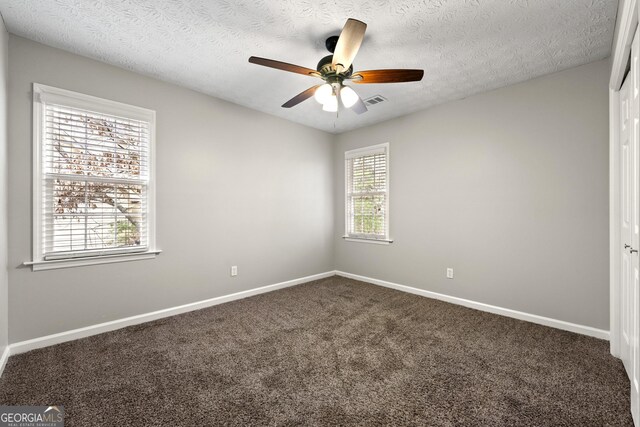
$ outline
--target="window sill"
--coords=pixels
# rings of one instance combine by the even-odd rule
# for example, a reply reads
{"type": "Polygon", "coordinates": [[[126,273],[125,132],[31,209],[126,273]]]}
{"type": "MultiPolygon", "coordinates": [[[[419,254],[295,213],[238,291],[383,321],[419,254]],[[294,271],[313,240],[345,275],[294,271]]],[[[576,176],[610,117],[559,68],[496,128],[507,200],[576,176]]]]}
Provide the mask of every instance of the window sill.
{"type": "Polygon", "coordinates": [[[143,260],[156,258],[155,257],[162,252],[159,250],[152,250],[152,251],[133,253],[129,253],[80,258],[75,258],[44,261],[45,260],[24,262],[23,265],[32,267],[32,271],[38,271],[95,265],[111,263],[143,260]]]}
{"type": "Polygon", "coordinates": [[[366,243],[382,245],[388,245],[394,242],[390,239],[377,239],[363,238],[347,236],[342,236],[345,241],[362,243],[366,243]]]}

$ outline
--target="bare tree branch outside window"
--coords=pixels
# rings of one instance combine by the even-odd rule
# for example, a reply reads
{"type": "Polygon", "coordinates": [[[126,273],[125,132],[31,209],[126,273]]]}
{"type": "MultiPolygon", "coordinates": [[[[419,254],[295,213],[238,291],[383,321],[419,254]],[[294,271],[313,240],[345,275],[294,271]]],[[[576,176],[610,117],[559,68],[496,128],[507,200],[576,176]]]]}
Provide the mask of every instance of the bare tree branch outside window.
{"type": "Polygon", "coordinates": [[[45,157],[49,159],[50,190],[53,225],[53,251],[87,250],[141,245],[143,219],[144,185],[138,182],[148,166],[146,162],[145,149],[147,130],[141,122],[109,117],[70,109],[60,109],[47,116],[47,132],[49,143],[45,157]]]}

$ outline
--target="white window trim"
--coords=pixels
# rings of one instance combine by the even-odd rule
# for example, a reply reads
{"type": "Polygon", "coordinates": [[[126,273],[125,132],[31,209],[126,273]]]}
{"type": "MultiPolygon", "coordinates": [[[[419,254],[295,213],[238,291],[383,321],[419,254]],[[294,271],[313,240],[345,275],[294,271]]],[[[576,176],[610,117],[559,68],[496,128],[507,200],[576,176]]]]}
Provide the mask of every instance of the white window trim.
{"type": "Polygon", "coordinates": [[[45,85],[33,83],[33,145],[32,232],[33,236],[32,247],[32,261],[23,262],[24,266],[31,266],[33,271],[102,264],[155,258],[161,251],[156,249],[155,198],[155,111],[118,102],[45,85]],[[102,113],[133,118],[149,122],[149,182],[147,186],[147,202],[148,250],[126,253],[106,253],[97,255],[45,261],[42,246],[42,222],[43,218],[41,177],[42,169],[41,147],[44,130],[44,101],[62,103],[63,105],[92,110],[102,113]]]}
{"type": "Polygon", "coordinates": [[[366,243],[382,245],[387,245],[393,243],[393,239],[389,238],[390,218],[389,214],[390,198],[390,155],[389,148],[390,144],[388,142],[371,146],[345,151],[345,195],[345,203],[344,207],[345,221],[345,234],[342,236],[345,241],[351,242],[366,243]],[[385,224],[385,236],[382,238],[375,238],[350,234],[348,228],[349,221],[348,198],[349,185],[347,160],[351,158],[358,157],[365,155],[371,152],[376,152],[383,148],[385,150],[387,162],[386,167],[386,173],[385,224]]]}

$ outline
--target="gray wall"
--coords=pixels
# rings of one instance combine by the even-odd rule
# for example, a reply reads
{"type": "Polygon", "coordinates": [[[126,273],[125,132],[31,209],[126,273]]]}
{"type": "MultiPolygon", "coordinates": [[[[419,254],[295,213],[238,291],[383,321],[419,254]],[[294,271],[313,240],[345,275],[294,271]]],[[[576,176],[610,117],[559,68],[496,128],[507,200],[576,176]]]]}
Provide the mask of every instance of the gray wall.
{"type": "Polygon", "coordinates": [[[7,172],[8,167],[7,154],[7,98],[8,76],[8,44],[9,36],[0,17],[0,355],[2,355],[8,343],[8,286],[7,253],[8,244],[7,235],[8,228],[7,219],[7,195],[8,191],[7,172]]]}
{"type": "Polygon", "coordinates": [[[608,330],[608,159],[607,61],[602,61],[458,101],[339,136],[330,135],[146,77],[10,35],[9,42],[9,222],[9,343],[41,336],[336,269],[455,296],[608,330]],[[38,82],[157,110],[157,242],[163,253],[155,260],[37,272],[20,266],[31,257],[31,82],[38,82]],[[391,161],[391,234],[395,241],[390,247],[346,242],[340,239],[344,229],[344,150],[390,141],[391,161]],[[445,267],[455,267],[455,280],[445,280],[445,267]],[[239,277],[229,278],[229,266],[239,265],[239,277]]]}
{"type": "Polygon", "coordinates": [[[530,313],[609,330],[608,243],[608,90],[609,62],[604,60],[461,100],[338,136],[334,155],[335,179],[335,214],[334,263],[339,270],[530,313]],[[388,246],[346,242],[339,237],[344,233],[344,150],[390,142],[390,233],[395,242],[388,246]],[[446,267],[454,267],[455,277],[452,281],[445,278],[446,267]]]}
{"type": "Polygon", "coordinates": [[[124,317],[214,297],[332,270],[333,204],[332,136],[327,134],[210,97],[11,35],[9,41],[10,112],[9,147],[9,307],[10,342],[16,342],[124,317]],[[33,81],[148,108],[157,111],[157,244],[164,252],[154,260],[36,272],[20,265],[31,258],[31,168],[32,160],[31,85],[33,81]],[[235,279],[229,276],[230,265],[238,265],[239,274],[235,279]]]}

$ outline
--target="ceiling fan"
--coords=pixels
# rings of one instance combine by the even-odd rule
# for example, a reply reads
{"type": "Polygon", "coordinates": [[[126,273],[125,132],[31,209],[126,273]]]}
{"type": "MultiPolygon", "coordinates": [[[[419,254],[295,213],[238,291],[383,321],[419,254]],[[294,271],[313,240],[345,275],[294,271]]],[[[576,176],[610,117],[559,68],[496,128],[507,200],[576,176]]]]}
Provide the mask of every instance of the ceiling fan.
{"type": "Polygon", "coordinates": [[[319,103],[323,104],[323,111],[338,112],[339,100],[344,107],[353,109],[358,115],[367,111],[366,105],[352,88],[343,84],[346,80],[357,84],[390,83],[418,81],[422,79],[424,71],[416,69],[388,69],[361,71],[353,72],[353,61],[362,43],[367,25],[360,21],[353,19],[348,19],[340,35],[329,37],[325,44],[331,54],[321,59],[315,70],[279,61],[253,56],[249,57],[249,62],[268,67],[319,78],[326,83],[313,86],[297,95],[281,106],[285,108],[290,108],[313,96],[319,103]]]}

